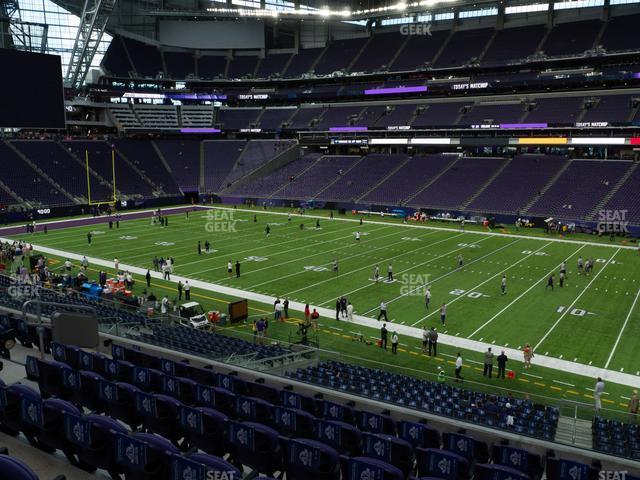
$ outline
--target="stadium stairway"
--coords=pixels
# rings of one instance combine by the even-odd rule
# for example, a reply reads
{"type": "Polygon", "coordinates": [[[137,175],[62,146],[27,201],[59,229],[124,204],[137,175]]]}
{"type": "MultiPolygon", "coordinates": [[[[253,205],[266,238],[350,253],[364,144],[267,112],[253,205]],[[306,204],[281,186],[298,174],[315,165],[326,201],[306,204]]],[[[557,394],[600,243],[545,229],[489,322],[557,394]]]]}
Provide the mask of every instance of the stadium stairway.
{"type": "MultiPolygon", "coordinates": [[[[229,188],[237,189],[239,187],[257,178],[267,175],[277,169],[281,168],[285,165],[300,157],[300,149],[298,143],[292,143],[290,147],[274,156],[274,157],[259,167],[236,180],[226,189],[223,188],[223,193],[229,188]]],[[[241,159],[246,148],[246,145],[245,148],[236,161],[237,164],[241,159]]],[[[222,182],[224,186],[226,183],[222,182]]]]}
{"type": "Polygon", "coordinates": [[[5,184],[4,183],[0,181],[0,189],[4,191],[13,198],[15,199],[18,204],[26,203],[24,202],[26,201],[19,196],[5,184]]]}
{"type": "Polygon", "coordinates": [[[561,443],[573,445],[579,448],[591,449],[593,444],[592,421],[565,416],[561,414],[558,420],[558,423],[555,435],[555,441],[561,443]]]}
{"type": "Polygon", "coordinates": [[[504,162],[502,166],[498,168],[494,174],[482,185],[480,189],[476,192],[459,207],[464,210],[489,186],[493,183],[493,182],[513,160],[513,156],[504,162]]]}
{"type": "Polygon", "coordinates": [[[410,35],[406,35],[406,37],[403,43],[402,44],[397,50],[393,56],[390,60],[387,66],[387,70],[391,72],[393,65],[404,49],[407,43],[411,37],[410,35]]]}
{"type": "MultiPolygon", "coordinates": [[[[67,148],[63,143],[59,143],[60,148],[61,148],[68,152],[69,156],[77,162],[83,170],[86,170],[86,166],[84,160],[79,158],[76,154],[71,148],[67,148]]],[[[110,189],[112,188],[111,183],[105,179],[96,171],[93,168],[89,167],[89,171],[92,177],[110,189]]],[[[116,185],[116,191],[118,196],[122,196],[122,192],[119,191],[116,185]]]]}
{"type": "Polygon", "coordinates": [[[571,164],[572,160],[570,158],[563,167],[558,170],[558,171],[548,182],[540,191],[538,195],[536,195],[522,208],[521,213],[526,214],[531,207],[541,198],[562,175],[565,171],[571,164]]]}
{"type": "Polygon", "coordinates": [[[429,187],[458,162],[462,157],[457,157],[448,165],[444,168],[436,175],[432,178],[418,190],[403,200],[402,204],[408,205],[416,197],[429,187]]]}
{"type": "MultiPolygon", "coordinates": [[[[321,161],[324,156],[323,155],[319,155],[316,160],[312,162],[303,170],[296,175],[296,177],[300,177],[304,175],[308,171],[313,168],[321,161]]],[[[277,198],[277,194],[279,193],[291,183],[287,181],[280,186],[271,194],[270,194],[268,198],[277,198]]]]}
{"type": "Polygon", "coordinates": [[[633,163],[624,175],[620,179],[616,185],[608,192],[596,206],[585,218],[590,221],[597,220],[598,212],[603,209],[618,191],[622,187],[637,168],[639,164],[637,163],[633,163]]]}
{"type": "MultiPolygon", "coordinates": [[[[170,174],[172,174],[172,170],[169,164],[163,154],[160,148],[158,148],[158,147],[154,141],[151,141],[151,144],[161,162],[166,169],[170,174]]],[[[182,194],[182,192],[180,188],[178,185],[178,187],[182,194]]]]}
{"type": "Polygon", "coordinates": [[[370,188],[362,195],[357,199],[356,198],[356,203],[359,202],[375,189],[385,182],[399,170],[403,168],[410,160],[412,157],[407,155],[406,158],[398,164],[398,166],[391,171],[377,182],[373,184],[371,188],[370,188]]]}
{"type": "Polygon", "coordinates": [[[313,199],[317,198],[320,194],[329,188],[334,184],[340,180],[343,176],[347,174],[361,162],[366,158],[366,155],[362,156],[356,161],[351,166],[351,167],[344,171],[342,175],[337,175],[327,184],[319,190],[313,194],[313,199]]]}
{"type": "Polygon", "coordinates": [[[114,146],[115,153],[134,171],[135,171],[138,176],[147,183],[160,195],[164,193],[162,188],[154,183],[151,179],[138,168],[121,150],[114,146]]]}
{"type": "Polygon", "coordinates": [[[76,198],[56,182],[36,165],[22,152],[12,143],[13,142],[8,141],[4,143],[21,159],[34,170],[37,174],[65,196],[73,203],[76,203],[76,198]]]}

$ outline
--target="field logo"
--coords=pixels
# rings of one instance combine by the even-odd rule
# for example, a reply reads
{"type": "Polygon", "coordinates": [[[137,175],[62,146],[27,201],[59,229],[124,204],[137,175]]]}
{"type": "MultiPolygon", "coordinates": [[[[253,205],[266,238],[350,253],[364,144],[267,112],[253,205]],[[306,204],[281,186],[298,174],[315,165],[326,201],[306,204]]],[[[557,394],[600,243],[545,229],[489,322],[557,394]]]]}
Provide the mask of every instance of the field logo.
{"type": "Polygon", "coordinates": [[[430,274],[405,274],[407,273],[401,275],[400,282],[402,285],[400,288],[400,294],[403,296],[420,296],[424,295],[425,287],[429,284],[430,274]]]}
{"type": "Polygon", "coordinates": [[[306,271],[321,272],[325,271],[329,271],[330,270],[326,267],[322,266],[305,266],[304,269],[306,271]]]}
{"type": "Polygon", "coordinates": [[[612,470],[601,470],[598,474],[599,480],[625,480],[628,472],[625,470],[618,471],[612,470]]]}
{"type": "Polygon", "coordinates": [[[617,233],[628,233],[628,227],[627,214],[628,210],[624,209],[613,210],[609,209],[603,209],[598,212],[598,220],[597,229],[599,233],[608,233],[612,234],[617,233]]]}
{"type": "Polygon", "coordinates": [[[236,225],[237,220],[234,217],[234,212],[226,210],[208,210],[206,215],[205,230],[209,233],[233,233],[237,232],[236,225]]]}
{"type": "Polygon", "coordinates": [[[431,29],[431,23],[413,23],[411,24],[404,24],[400,26],[400,31],[401,35],[423,35],[432,36],[431,29]]]}

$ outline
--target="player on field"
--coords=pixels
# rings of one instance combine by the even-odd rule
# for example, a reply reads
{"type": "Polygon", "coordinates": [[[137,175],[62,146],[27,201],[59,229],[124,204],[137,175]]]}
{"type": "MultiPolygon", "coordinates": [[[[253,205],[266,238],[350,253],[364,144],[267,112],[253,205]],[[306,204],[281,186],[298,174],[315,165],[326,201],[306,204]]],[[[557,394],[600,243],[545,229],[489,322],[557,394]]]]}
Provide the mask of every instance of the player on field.
{"type": "Polygon", "coordinates": [[[458,268],[462,268],[464,263],[464,258],[462,254],[459,254],[457,257],[458,268]]]}
{"type": "Polygon", "coordinates": [[[551,274],[548,279],[547,286],[546,284],[545,290],[550,287],[552,290],[553,292],[554,288],[554,283],[555,277],[554,279],[554,274],[551,274]]]}
{"type": "Polygon", "coordinates": [[[233,265],[230,259],[227,264],[227,269],[228,277],[231,277],[233,272],[233,265]]]}
{"type": "Polygon", "coordinates": [[[360,231],[356,232],[355,238],[358,243],[359,243],[360,239],[360,232],[358,232],[360,231]]]}
{"type": "Polygon", "coordinates": [[[427,311],[429,309],[429,305],[431,298],[430,286],[428,286],[426,287],[425,296],[425,305],[427,311]]]}
{"type": "Polygon", "coordinates": [[[584,267],[584,273],[587,277],[588,276],[591,268],[591,259],[587,259],[585,262],[584,267]]]}
{"type": "Polygon", "coordinates": [[[563,261],[560,268],[560,273],[565,275],[564,276],[566,277],[566,261],[563,261]]]}
{"type": "Polygon", "coordinates": [[[211,246],[209,241],[207,239],[204,244],[205,248],[205,252],[208,253],[210,252],[210,246],[211,246]]]}
{"type": "Polygon", "coordinates": [[[393,282],[393,268],[391,264],[389,264],[387,269],[388,275],[388,282],[393,282]]]}
{"type": "Polygon", "coordinates": [[[502,295],[505,295],[506,293],[506,288],[507,280],[506,275],[503,274],[501,281],[501,291],[502,295]]]}
{"type": "Polygon", "coordinates": [[[288,220],[290,223],[292,219],[291,214],[292,213],[288,213],[288,220]]]}
{"type": "Polygon", "coordinates": [[[446,320],[446,313],[447,307],[446,303],[443,303],[440,308],[440,312],[441,322],[444,327],[446,320]]]}
{"type": "Polygon", "coordinates": [[[374,272],[373,277],[376,283],[378,283],[380,275],[379,272],[379,266],[376,264],[374,268],[374,272]]]}
{"type": "Polygon", "coordinates": [[[338,263],[337,259],[334,259],[333,262],[333,270],[336,275],[338,275],[338,263]]]}
{"type": "Polygon", "coordinates": [[[265,228],[265,233],[267,237],[270,235],[270,227],[267,223],[267,226],[265,228]]]}
{"type": "Polygon", "coordinates": [[[88,245],[91,245],[92,237],[92,233],[90,232],[88,233],[87,234],[87,239],[88,245]]]}
{"type": "Polygon", "coordinates": [[[581,256],[579,256],[577,262],[578,275],[579,273],[580,275],[583,271],[583,267],[584,265],[583,260],[581,256]]]}
{"type": "Polygon", "coordinates": [[[465,221],[463,217],[460,222],[460,227],[463,232],[465,229],[465,221]]]}
{"type": "Polygon", "coordinates": [[[316,221],[316,223],[315,228],[318,229],[320,229],[320,222],[318,218],[316,221]]]}
{"type": "Polygon", "coordinates": [[[565,277],[565,273],[562,271],[561,270],[559,277],[559,286],[562,288],[564,285],[565,277]]]}

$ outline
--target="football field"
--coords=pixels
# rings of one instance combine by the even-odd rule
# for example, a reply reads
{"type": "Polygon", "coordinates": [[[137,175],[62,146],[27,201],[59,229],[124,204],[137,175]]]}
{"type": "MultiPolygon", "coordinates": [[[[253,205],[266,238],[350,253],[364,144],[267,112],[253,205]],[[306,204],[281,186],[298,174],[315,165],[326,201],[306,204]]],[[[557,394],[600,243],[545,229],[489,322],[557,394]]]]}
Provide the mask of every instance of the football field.
{"type": "MultiPolygon", "coordinates": [[[[355,314],[377,319],[381,301],[387,304],[390,323],[421,328],[436,326],[440,333],[499,347],[520,349],[528,342],[538,355],[640,376],[640,364],[635,353],[640,349],[640,256],[635,246],[589,242],[588,236],[562,241],[555,236],[528,236],[529,231],[488,234],[484,229],[469,227],[465,230],[436,223],[409,225],[396,221],[357,217],[349,214],[330,219],[327,212],[320,211],[301,216],[282,212],[220,208],[170,215],[168,227],[160,227],[148,218],[122,221],[119,228],[109,229],[106,224],[66,228],[33,235],[27,239],[37,245],[110,261],[117,257],[121,264],[152,269],[153,256],[175,259],[175,274],[216,285],[236,288],[250,294],[261,294],[334,310],[337,297],[344,295],[353,304],[355,314]],[[590,274],[578,273],[577,258],[593,259],[594,267],[590,274]],[[227,273],[228,261],[241,263],[241,277],[227,273]],[[558,282],[561,262],[567,262],[567,277],[562,288],[558,282]],[[428,310],[425,305],[425,289],[428,285],[432,294],[428,310]],[[441,323],[440,304],[446,303],[446,324],[441,323]],[[550,274],[555,274],[555,288],[546,288],[550,274]],[[87,232],[94,232],[91,247],[87,243],[87,232]],[[506,282],[506,293],[500,291],[503,275],[506,282]],[[376,281],[373,274],[377,265],[381,277],[376,281]],[[205,241],[211,242],[210,252],[205,252],[205,241]],[[393,281],[387,277],[391,265],[393,281]]],[[[335,323],[345,332],[352,330],[335,323]]]]}

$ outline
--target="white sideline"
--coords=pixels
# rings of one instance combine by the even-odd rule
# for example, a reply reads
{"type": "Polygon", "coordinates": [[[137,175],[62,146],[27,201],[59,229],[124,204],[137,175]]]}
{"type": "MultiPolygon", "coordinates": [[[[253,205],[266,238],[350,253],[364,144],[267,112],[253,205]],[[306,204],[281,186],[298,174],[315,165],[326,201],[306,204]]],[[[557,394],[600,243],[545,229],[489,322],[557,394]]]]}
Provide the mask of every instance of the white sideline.
{"type": "MultiPolygon", "coordinates": [[[[474,230],[468,230],[464,231],[451,228],[439,227],[422,224],[411,224],[413,223],[401,224],[394,224],[396,226],[408,228],[422,228],[450,232],[457,232],[511,238],[525,239],[583,245],[589,245],[598,247],[617,248],[623,249],[636,250],[638,246],[621,245],[575,240],[555,238],[548,238],[539,236],[535,236],[504,233],[489,232],[474,230]]],[[[234,211],[256,213],[258,210],[236,208],[236,209],[221,206],[201,205],[201,207],[215,209],[221,209],[234,211]]],[[[375,225],[389,225],[389,222],[370,220],[370,217],[365,217],[364,223],[375,225]]],[[[292,214],[292,216],[298,216],[304,218],[322,219],[331,221],[326,216],[292,214]]],[[[334,217],[333,221],[339,221],[359,223],[359,219],[340,218],[334,217]]],[[[287,215],[290,213],[284,212],[275,212],[266,210],[261,212],[273,215],[287,215]]]]}
{"type": "MultiPolygon", "coordinates": [[[[587,377],[594,379],[599,376],[608,381],[640,389],[640,376],[605,369],[537,354],[534,364],[587,377]]],[[[172,275],[174,283],[180,280],[184,283],[187,279],[193,287],[216,293],[220,293],[234,297],[245,298],[271,306],[275,298],[270,296],[198,280],[178,275],[172,275]]],[[[511,359],[520,359],[523,353],[518,350],[499,346],[440,333],[439,341],[444,344],[478,352],[483,352],[489,347],[504,351],[511,359]]],[[[62,251],[57,249],[33,244],[34,249],[47,254],[64,257],[75,260],[82,260],[83,255],[62,251]]],[[[408,325],[392,324],[394,328],[399,334],[422,339],[422,330],[408,325]]],[[[355,314],[353,324],[375,328],[380,326],[379,322],[370,318],[355,314]]],[[[88,261],[92,264],[115,269],[114,262],[87,256],[88,261]]],[[[147,269],[119,263],[120,269],[124,269],[141,276],[146,275],[147,269]]],[[[335,312],[331,309],[317,307],[318,312],[324,317],[333,319],[335,312]]],[[[303,312],[305,303],[291,301],[289,307],[294,311],[303,312]]],[[[162,273],[151,271],[151,276],[156,279],[162,279],[162,273]]],[[[0,238],[2,242],[14,241],[7,238],[0,238]]]]}

